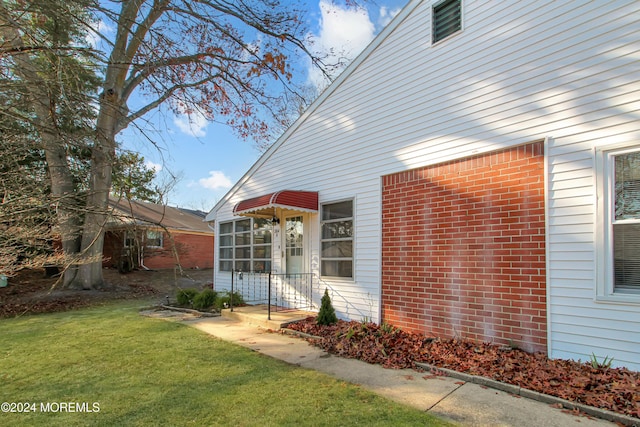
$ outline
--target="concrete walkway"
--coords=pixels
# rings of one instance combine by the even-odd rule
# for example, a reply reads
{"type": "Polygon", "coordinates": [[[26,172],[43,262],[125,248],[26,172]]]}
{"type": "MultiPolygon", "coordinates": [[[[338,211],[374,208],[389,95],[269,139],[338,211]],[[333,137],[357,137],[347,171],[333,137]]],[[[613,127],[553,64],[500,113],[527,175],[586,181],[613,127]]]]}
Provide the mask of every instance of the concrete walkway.
{"type": "Polygon", "coordinates": [[[392,400],[408,405],[461,425],[478,426],[546,426],[563,427],[577,425],[583,427],[594,426],[612,426],[616,424],[604,420],[585,416],[575,416],[552,405],[454,378],[406,369],[402,370],[385,369],[378,365],[372,365],[361,361],[336,357],[310,345],[303,339],[270,331],[238,320],[222,317],[186,319],[183,322],[221,339],[235,343],[294,365],[316,370],[360,386],[392,400]]]}

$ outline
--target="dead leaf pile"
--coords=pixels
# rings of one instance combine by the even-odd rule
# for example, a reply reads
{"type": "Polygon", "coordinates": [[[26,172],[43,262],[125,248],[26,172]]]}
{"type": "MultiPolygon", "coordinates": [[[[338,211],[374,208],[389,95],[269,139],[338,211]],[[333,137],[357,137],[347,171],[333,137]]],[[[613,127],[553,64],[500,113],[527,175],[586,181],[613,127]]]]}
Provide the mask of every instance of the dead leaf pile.
{"type": "Polygon", "coordinates": [[[417,368],[416,362],[489,378],[568,400],[640,418],[640,373],[622,368],[593,367],[590,362],[550,359],[541,353],[528,353],[524,351],[486,343],[479,343],[463,339],[441,340],[406,332],[386,325],[380,326],[373,323],[340,321],[330,326],[317,325],[314,316],[289,326],[290,329],[306,333],[318,338],[307,338],[310,342],[328,352],[342,357],[359,359],[373,364],[379,364],[387,368],[417,368]]]}

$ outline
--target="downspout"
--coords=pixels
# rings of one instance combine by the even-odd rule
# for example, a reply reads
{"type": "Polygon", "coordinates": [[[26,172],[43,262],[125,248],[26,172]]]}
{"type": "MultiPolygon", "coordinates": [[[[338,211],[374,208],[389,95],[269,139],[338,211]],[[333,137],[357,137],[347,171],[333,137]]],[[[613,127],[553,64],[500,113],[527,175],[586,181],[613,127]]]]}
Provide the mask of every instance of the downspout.
{"type": "Polygon", "coordinates": [[[140,251],[139,254],[139,266],[143,268],[144,270],[149,271],[150,269],[144,265],[144,249],[145,245],[141,245],[140,251]]]}
{"type": "MultiPolygon", "coordinates": [[[[215,261],[215,246],[216,242],[215,235],[215,221],[209,221],[206,226],[214,232],[214,241],[213,245],[214,245],[213,251],[213,255],[214,259],[212,270],[212,282],[211,286],[212,290],[215,290],[215,268],[216,270],[215,261]]],[[[233,273],[232,271],[232,275],[233,277],[233,273]]]]}
{"type": "Polygon", "coordinates": [[[141,245],[140,244],[140,249],[138,254],[139,262],[139,266],[143,268],[144,270],[149,271],[150,269],[144,265],[144,249],[146,245],[146,232],[144,232],[143,237],[144,235],[144,238],[141,245]]]}

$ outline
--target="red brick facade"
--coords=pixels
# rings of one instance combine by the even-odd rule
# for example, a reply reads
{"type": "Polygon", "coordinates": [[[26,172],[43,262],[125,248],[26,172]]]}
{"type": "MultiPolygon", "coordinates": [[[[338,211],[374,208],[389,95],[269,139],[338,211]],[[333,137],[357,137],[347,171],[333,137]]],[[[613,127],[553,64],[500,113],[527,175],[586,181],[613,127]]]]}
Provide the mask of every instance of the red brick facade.
{"type": "Polygon", "coordinates": [[[463,337],[481,341],[515,345],[528,351],[546,351],[545,221],[543,144],[540,142],[382,177],[382,317],[384,321],[409,331],[416,331],[444,338],[463,337]]]}
{"type": "MultiPolygon", "coordinates": [[[[208,269],[213,268],[214,250],[214,239],[212,235],[205,235],[178,233],[173,233],[172,237],[182,268],[191,268],[208,269]]],[[[144,259],[145,266],[152,269],[164,269],[176,267],[177,262],[172,249],[173,245],[171,239],[164,232],[163,241],[163,248],[146,248],[144,259]]]]}
{"type": "MultiPolygon", "coordinates": [[[[193,268],[206,269],[213,268],[214,256],[214,236],[212,235],[172,232],[170,238],[167,233],[163,231],[163,248],[143,248],[143,262],[145,267],[152,269],[167,269],[174,268],[177,264],[173,249],[174,244],[182,268],[189,269],[193,268]]],[[[106,232],[103,255],[104,257],[103,266],[117,267],[124,247],[122,232],[106,232]]],[[[137,255],[133,255],[134,262],[138,259],[137,255]]]]}

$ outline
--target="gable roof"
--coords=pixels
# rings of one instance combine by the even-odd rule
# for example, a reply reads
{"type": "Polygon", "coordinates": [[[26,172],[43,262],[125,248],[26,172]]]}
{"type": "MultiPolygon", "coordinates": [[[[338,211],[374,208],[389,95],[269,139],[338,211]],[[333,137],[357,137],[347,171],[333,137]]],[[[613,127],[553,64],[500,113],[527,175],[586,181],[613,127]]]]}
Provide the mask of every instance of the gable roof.
{"type": "Polygon", "coordinates": [[[313,113],[319,106],[323,104],[328,97],[337,90],[340,86],[371,54],[413,11],[413,10],[425,0],[411,0],[393,19],[372,41],[323,92],[307,109],[267,150],[218,202],[214,206],[205,217],[205,221],[214,221],[217,210],[230,200],[230,199],[238,190],[279,148],[313,113]]]}
{"type": "Polygon", "coordinates": [[[134,200],[120,199],[109,197],[109,205],[113,210],[111,219],[108,224],[112,227],[120,225],[158,226],[160,225],[168,229],[173,230],[211,234],[213,234],[213,230],[204,221],[204,213],[198,211],[134,200]]]}

